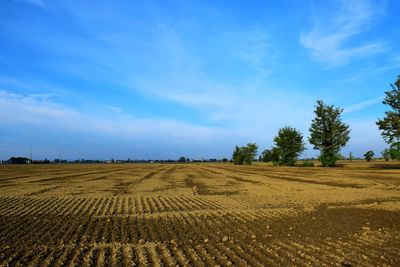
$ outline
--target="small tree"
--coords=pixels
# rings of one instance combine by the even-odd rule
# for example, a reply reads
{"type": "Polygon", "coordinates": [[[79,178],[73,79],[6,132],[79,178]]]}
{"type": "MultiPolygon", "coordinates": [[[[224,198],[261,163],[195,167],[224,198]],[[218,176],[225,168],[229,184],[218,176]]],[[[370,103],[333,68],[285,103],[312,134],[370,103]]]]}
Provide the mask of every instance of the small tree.
{"type": "Polygon", "coordinates": [[[235,148],[233,152],[232,159],[234,165],[242,165],[243,163],[243,152],[241,147],[237,146],[235,146],[235,148]]]}
{"type": "Polygon", "coordinates": [[[380,153],[382,154],[382,158],[386,161],[389,161],[390,157],[390,153],[389,149],[385,149],[380,153]]]}
{"type": "Polygon", "coordinates": [[[314,112],[316,116],[313,120],[309,130],[310,132],[309,142],[314,145],[314,149],[321,151],[320,159],[323,166],[335,166],[336,161],[338,158],[338,154],[340,150],[349,140],[349,135],[350,131],[349,126],[342,122],[340,116],[344,109],[334,108],[334,105],[325,105],[322,100],[318,100],[315,111],[314,112]]]}
{"type": "Polygon", "coordinates": [[[349,159],[352,163],[353,157],[353,155],[351,151],[349,154],[349,159]]]}
{"type": "Polygon", "coordinates": [[[272,161],[272,151],[267,149],[263,151],[261,155],[261,158],[263,162],[268,162],[272,161]]]}
{"type": "Polygon", "coordinates": [[[291,166],[295,164],[297,158],[305,149],[302,134],[294,128],[285,126],[287,127],[280,128],[278,134],[274,139],[275,144],[278,149],[279,153],[279,161],[281,165],[287,165],[291,166]]]}
{"type": "Polygon", "coordinates": [[[280,159],[280,155],[281,153],[279,148],[275,147],[273,147],[271,151],[271,160],[274,164],[275,165],[279,165],[280,159]]]}
{"type": "Polygon", "coordinates": [[[390,151],[391,157],[400,160],[400,74],[394,84],[391,84],[392,90],[385,92],[386,95],[382,103],[389,106],[392,110],[385,112],[385,116],[383,119],[379,119],[376,123],[381,131],[382,131],[382,135],[386,143],[390,145],[390,151]]]}
{"type": "Polygon", "coordinates": [[[368,151],[364,154],[364,158],[368,161],[366,162],[370,162],[373,158],[374,156],[374,153],[371,149],[370,151],[368,151]]]}
{"type": "Polygon", "coordinates": [[[187,158],[183,156],[181,156],[178,160],[178,162],[185,163],[187,162],[187,158]]]}
{"type": "Polygon", "coordinates": [[[250,165],[255,158],[257,154],[257,151],[258,147],[256,143],[248,143],[247,146],[242,147],[236,146],[233,153],[232,158],[234,164],[237,165],[244,165],[242,164],[250,165]]]}
{"type": "Polygon", "coordinates": [[[223,163],[227,163],[228,161],[228,159],[227,158],[223,158],[222,161],[223,163]]]}
{"type": "Polygon", "coordinates": [[[254,160],[257,154],[258,147],[256,143],[248,143],[247,146],[246,146],[242,148],[244,157],[244,163],[247,165],[251,165],[253,160],[254,160]]]}

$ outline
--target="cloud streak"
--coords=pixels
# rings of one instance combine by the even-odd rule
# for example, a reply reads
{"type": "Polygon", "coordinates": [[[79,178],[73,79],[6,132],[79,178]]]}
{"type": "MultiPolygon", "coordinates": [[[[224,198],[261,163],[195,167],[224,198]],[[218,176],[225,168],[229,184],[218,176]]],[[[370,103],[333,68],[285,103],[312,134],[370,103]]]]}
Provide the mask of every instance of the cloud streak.
{"type": "Polygon", "coordinates": [[[38,95],[22,95],[0,90],[0,103],[2,107],[2,112],[0,116],[0,120],[3,124],[29,127],[30,126],[40,127],[54,129],[62,129],[77,133],[86,133],[111,136],[130,139],[137,138],[141,139],[154,138],[173,138],[184,142],[188,140],[202,140],[220,138],[226,134],[224,130],[214,127],[200,126],[167,119],[150,119],[136,118],[126,114],[119,112],[110,118],[92,114],[85,114],[51,101],[46,97],[44,98],[38,95]]]}
{"type": "Polygon", "coordinates": [[[372,22],[376,19],[382,7],[376,5],[371,1],[352,1],[344,0],[339,2],[339,7],[335,6],[335,12],[328,14],[320,13],[320,9],[316,9],[315,14],[312,20],[312,26],[310,30],[301,33],[300,38],[300,42],[305,48],[310,49],[314,58],[318,61],[326,63],[330,66],[339,66],[344,65],[357,58],[367,57],[373,55],[386,51],[386,44],[381,41],[371,41],[361,42],[357,44],[348,44],[357,36],[367,31],[372,22]]]}

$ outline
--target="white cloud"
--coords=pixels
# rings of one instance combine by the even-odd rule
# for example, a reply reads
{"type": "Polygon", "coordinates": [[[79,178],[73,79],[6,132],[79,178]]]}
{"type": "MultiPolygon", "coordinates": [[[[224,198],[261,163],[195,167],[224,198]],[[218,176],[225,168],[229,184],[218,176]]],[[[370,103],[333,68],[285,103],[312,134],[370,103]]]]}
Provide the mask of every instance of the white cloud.
{"type": "Polygon", "coordinates": [[[122,112],[110,117],[103,117],[90,114],[86,114],[53,102],[48,99],[41,96],[33,95],[22,95],[0,90],[0,122],[7,125],[28,126],[38,127],[40,129],[62,129],[78,133],[84,132],[94,134],[107,135],[111,137],[130,138],[151,138],[155,137],[160,138],[173,138],[184,141],[191,140],[212,140],[225,136],[226,132],[218,127],[199,126],[177,121],[166,119],[156,119],[136,118],[122,112]]]}
{"type": "Polygon", "coordinates": [[[327,63],[332,66],[344,65],[353,59],[373,55],[386,50],[386,45],[380,41],[372,41],[351,45],[347,44],[351,41],[354,41],[354,37],[368,30],[368,28],[380,12],[383,7],[375,5],[370,1],[356,1],[344,0],[339,2],[341,7],[335,8],[333,12],[329,14],[319,14],[320,10],[316,10],[311,30],[302,33],[300,37],[300,43],[305,47],[311,50],[313,55],[316,60],[327,63]]]}
{"type": "Polygon", "coordinates": [[[375,105],[381,103],[383,96],[381,97],[372,99],[364,101],[350,105],[345,107],[343,113],[349,113],[365,109],[375,105]]]}

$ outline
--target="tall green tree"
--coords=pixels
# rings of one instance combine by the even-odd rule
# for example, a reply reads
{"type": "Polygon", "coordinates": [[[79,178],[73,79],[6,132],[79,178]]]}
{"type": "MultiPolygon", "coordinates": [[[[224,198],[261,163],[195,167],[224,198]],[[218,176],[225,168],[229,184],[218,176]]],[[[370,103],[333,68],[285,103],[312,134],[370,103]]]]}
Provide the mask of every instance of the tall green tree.
{"type": "Polygon", "coordinates": [[[291,166],[294,165],[298,157],[305,149],[303,138],[302,134],[294,128],[286,126],[278,130],[278,135],[274,139],[275,145],[279,152],[279,161],[280,165],[287,165],[291,166]]]}
{"type": "Polygon", "coordinates": [[[335,108],[333,105],[325,105],[322,100],[318,100],[314,113],[315,113],[315,117],[312,121],[310,129],[310,135],[308,139],[310,143],[314,146],[313,148],[320,151],[320,159],[323,166],[334,166],[338,157],[340,149],[350,140],[349,136],[350,130],[348,125],[342,122],[340,116],[344,109],[335,108]]]}
{"type": "Polygon", "coordinates": [[[386,143],[390,145],[390,154],[392,158],[400,160],[400,75],[399,75],[396,82],[391,85],[392,90],[385,92],[386,95],[382,103],[389,106],[391,110],[385,112],[385,116],[383,119],[379,119],[376,123],[381,131],[381,135],[382,135],[386,143]]]}

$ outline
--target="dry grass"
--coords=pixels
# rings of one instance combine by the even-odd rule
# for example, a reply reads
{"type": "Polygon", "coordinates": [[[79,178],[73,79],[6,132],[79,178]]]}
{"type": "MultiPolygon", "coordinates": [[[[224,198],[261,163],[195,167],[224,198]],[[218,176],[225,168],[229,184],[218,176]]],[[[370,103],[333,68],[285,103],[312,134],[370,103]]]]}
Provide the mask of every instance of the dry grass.
{"type": "Polygon", "coordinates": [[[229,164],[125,165],[74,165],[0,166],[0,265],[60,266],[101,265],[174,265],[201,266],[228,265],[317,266],[330,265],[399,266],[400,234],[400,170],[397,162],[342,162],[342,168],[324,168],[276,167],[260,164],[249,166],[233,166],[229,164]]]}

